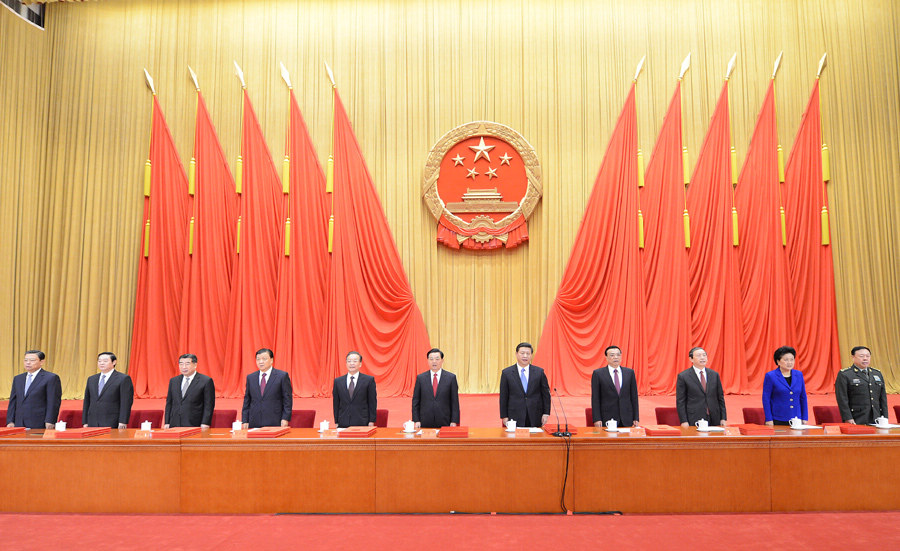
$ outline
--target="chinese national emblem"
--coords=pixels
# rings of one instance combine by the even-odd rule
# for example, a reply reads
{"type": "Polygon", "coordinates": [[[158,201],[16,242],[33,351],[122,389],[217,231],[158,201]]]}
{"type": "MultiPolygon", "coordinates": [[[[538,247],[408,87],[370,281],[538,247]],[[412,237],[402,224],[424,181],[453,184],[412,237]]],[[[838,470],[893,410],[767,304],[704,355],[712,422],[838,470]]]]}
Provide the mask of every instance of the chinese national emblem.
{"type": "Polygon", "coordinates": [[[526,221],[541,198],[541,170],[534,149],[518,132],[501,124],[484,121],[477,121],[462,125],[445,134],[432,149],[427,160],[423,181],[424,200],[438,223],[437,241],[452,248],[482,249],[513,248],[528,240],[526,221]]]}

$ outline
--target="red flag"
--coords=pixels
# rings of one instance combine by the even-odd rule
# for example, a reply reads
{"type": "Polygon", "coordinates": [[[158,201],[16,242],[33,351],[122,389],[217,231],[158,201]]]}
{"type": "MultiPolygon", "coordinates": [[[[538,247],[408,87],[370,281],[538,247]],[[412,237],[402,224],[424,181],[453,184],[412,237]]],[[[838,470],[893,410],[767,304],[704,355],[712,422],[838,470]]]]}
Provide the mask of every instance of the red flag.
{"type": "Polygon", "coordinates": [[[166,394],[169,378],[174,375],[178,350],[178,333],[181,311],[181,298],[188,224],[187,179],[158,100],[154,94],[150,154],[149,159],[151,168],[150,195],[144,199],[144,238],[139,262],[134,321],[129,369],[138,397],[160,397],[166,394]]]}
{"type": "Polygon", "coordinates": [[[643,253],[643,266],[646,301],[646,320],[652,320],[652,338],[647,338],[647,383],[651,394],[674,394],[676,374],[688,364],[688,352],[692,345],[689,302],[688,255],[684,242],[683,219],[685,200],[681,129],[681,83],[678,82],[647,168],[644,187],[641,193],[641,203],[645,221],[645,245],[643,253]]]}
{"type": "Polygon", "coordinates": [[[381,396],[410,395],[418,369],[425,365],[425,355],[430,346],[423,319],[415,301],[376,191],[339,96],[334,90],[334,235],[331,279],[328,292],[325,358],[333,377],[343,372],[345,354],[354,349],[363,355],[363,370],[375,376],[381,396]]]}
{"type": "Polygon", "coordinates": [[[741,243],[738,251],[741,286],[742,318],[748,377],[748,390],[759,390],[762,386],[764,374],[773,368],[772,353],[777,347],[793,344],[793,312],[786,252],[782,244],[780,209],[782,204],[778,168],[778,146],[774,86],[774,79],[769,87],[760,112],[735,193],[735,201],[740,217],[741,243]]]}
{"type": "Polygon", "coordinates": [[[827,196],[822,176],[822,149],[819,97],[819,83],[817,79],[800,125],[792,151],[786,166],[785,182],[788,237],[787,251],[791,277],[793,302],[796,319],[795,347],[797,351],[798,368],[803,370],[807,391],[821,393],[833,391],[834,380],[841,367],[836,317],[836,306],[832,252],[830,245],[822,245],[821,209],[827,206],[827,196]]]}
{"type": "MultiPolygon", "coordinates": [[[[244,375],[255,369],[255,351],[261,348],[273,348],[275,343],[276,309],[279,270],[282,252],[282,214],[283,206],[282,189],[275,167],[261,131],[248,94],[245,89],[244,94],[242,145],[243,174],[240,207],[240,229],[237,238],[237,252],[232,280],[231,304],[227,341],[225,395],[229,397],[242,397],[244,390],[244,375]]],[[[276,366],[281,364],[276,356],[276,366]]]]}
{"type": "Polygon", "coordinates": [[[182,303],[182,318],[179,349],[181,353],[192,353],[198,356],[200,369],[215,380],[217,392],[221,395],[224,390],[226,345],[228,322],[229,302],[234,255],[236,224],[239,206],[232,176],[202,95],[198,90],[194,148],[194,194],[191,204],[193,224],[193,242],[188,246],[192,251],[185,263],[185,282],[182,303]]]}
{"type": "Polygon", "coordinates": [[[325,190],[325,177],[312,144],[293,91],[290,92],[290,126],[286,151],[289,161],[289,192],[285,197],[284,232],[289,232],[288,242],[281,257],[282,264],[279,279],[275,349],[280,367],[290,373],[295,394],[302,396],[313,396],[329,379],[330,373],[321,360],[322,336],[324,329],[325,300],[330,262],[327,246],[328,218],[328,205],[325,190]]]}
{"type": "Polygon", "coordinates": [[[641,260],[638,238],[638,191],[635,89],[632,85],[603,159],[557,295],[546,320],[536,354],[535,363],[547,369],[553,385],[566,395],[584,395],[590,392],[590,380],[593,370],[606,364],[601,351],[612,344],[623,350],[623,364],[637,370],[639,383],[646,387],[644,377],[646,361],[643,338],[644,300],[641,260]]]}
{"type": "Polygon", "coordinates": [[[703,347],[708,353],[710,367],[720,373],[725,393],[740,393],[746,389],[747,380],[741,312],[739,269],[736,248],[733,244],[732,219],[733,198],[730,147],[730,126],[728,106],[728,84],[726,80],[721,92],[688,189],[687,203],[691,218],[690,274],[692,333],[695,345],[703,347]]]}

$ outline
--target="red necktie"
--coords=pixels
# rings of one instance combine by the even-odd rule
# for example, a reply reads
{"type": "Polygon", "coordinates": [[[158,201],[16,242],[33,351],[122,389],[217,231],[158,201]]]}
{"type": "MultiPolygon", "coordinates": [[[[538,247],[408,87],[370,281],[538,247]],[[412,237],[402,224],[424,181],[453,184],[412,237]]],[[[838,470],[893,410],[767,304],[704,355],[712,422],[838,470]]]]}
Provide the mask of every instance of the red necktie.
{"type": "Polygon", "coordinates": [[[433,393],[436,398],[436,396],[438,385],[438,378],[437,373],[433,373],[433,393]]]}
{"type": "Polygon", "coordinates": [[[700,379],[702,388],[704,392],[707,392],[707,384],[705,376],[705,370],[701,370],[700,373],[700,379]]]}
{"type": "Polygon", "coordinates": [[[266,374],[264,373],[263,372],[262,377],[260,384],[260,394],[263,395],[266,387],[266,374]]]}
{"type": "Polygon", "coordinates": [[[621,388],[619,375],[618,373],[618,369],[614,369],[614,380],[617,393],[617,394],[621,394],[620,393],[621,388]]]}

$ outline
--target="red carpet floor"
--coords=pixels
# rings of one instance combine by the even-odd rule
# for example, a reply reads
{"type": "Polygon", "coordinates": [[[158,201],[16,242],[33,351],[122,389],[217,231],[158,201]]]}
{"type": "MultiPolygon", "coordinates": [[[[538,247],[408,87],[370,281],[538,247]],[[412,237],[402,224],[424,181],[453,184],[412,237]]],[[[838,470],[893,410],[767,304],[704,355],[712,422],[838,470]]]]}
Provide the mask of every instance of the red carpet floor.
{"type": "Polygon", "coordinates": [[[842,513],[660,515],[607,516],[521,515],[307,515],[293,516],[133,515],[102,515],[0,514],[0,540],[4,549],[27,550],[66,549],[164,549],[169,550],[192,549],[313,549],[343,550],[460,549],[581,549],[614,548],[672,550],[737,549],[790,549],[794,550],[897,549],[900,545],[900,512],[868,513],[848,512],[842,513]]]}
{"type": "MultiPolygon", "coordinates": [[[[463,425],[477,427],[499,426],[499,407],[497,394],[466,394],[460,396],[461,421],[463,425]]],[[[399,427],[411,417],[411,397],[378,397],[378,408],[389,408],[388,426],[399,427]]],[[[761,407],[761,394],[725,396],[729,421],[735,423],[743,423],[742,407],[761,407]]],[[[655,407],[675,407],[675,396],[645,396],[640,398],[641,419],[645,423],[655,423],[655,407]]],[[[331,398],[294,398],[294,409],[316,409],[316,423],[326,418],[333,422],[331,398]]],[[[563,397],[562,401],[565,412],[571,422],[577,426],[585,426],[584,408],[590,406],[590,397],[563,397]]],[[[837,405],[833,394],[826,395],[812,395],[808,396],[810,421],[812,419],[812,405],[837,405]]],[[[135,401],[134,409],[164,409],[165,399],[140,399],[135,401]]],[[[219,398],[216,405],[217,409],[235,409],[240,414],[243,399],[235,398],[219,398]]],[[[891,408],[890,419],[895,420],[893,405],[900,405],[900,394],[888,394],[888,401],[891,408]]],[[[64,400],[61,408],[81,408],[81,400],[64,400]]],[[[0,402],[0,409],[6,409],[6,402],[0,402]]],[[[554,404],[559,404],[554,397],[554,404]]],[[[551,418],[555,419],[555,411],[551,418]]]]}

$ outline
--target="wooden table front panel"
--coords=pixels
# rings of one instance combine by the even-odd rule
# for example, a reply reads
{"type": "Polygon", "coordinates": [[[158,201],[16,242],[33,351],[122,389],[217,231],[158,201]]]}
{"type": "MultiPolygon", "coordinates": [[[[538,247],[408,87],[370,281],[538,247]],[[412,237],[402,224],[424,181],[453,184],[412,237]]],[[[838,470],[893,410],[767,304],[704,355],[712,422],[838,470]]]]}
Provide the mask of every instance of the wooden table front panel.
{"type": "MultiPolygon", "coordinates": [[[[376,510],[380,513],[512,512],[519,513],[562,512],[560,504],[566,463],[566,450],[564,441],[542,434],[509,436],[500,429],[470,429],[470,437],[466,439],[449,439],[427,438],[404,439],[402,433],[394,438],[386,437],[380,432],[376,444],[376,510]]],[[[572,501],[571,464],[567,488],[567,503],[572,501]]]]}
{"type": "Polygon", "coordinates": [[[900,471],[897,467],[900,456],[900,438],[879,435],[849,435],[845,436],[807,436],[773,439],[771,443],[772,487],[772,506],[774,511],[900,510],[900,471]]]}
{"type": "Polygon", "coordinates": [[[96,513],[108,512],[123,513],[175,513],[180,511],[180,475],[179,471],[180,449],[178,440],[163,441],[137,440],[133,438],[134,430],[115,431],[111,434],[79,440],[42,440],[38,438],[4,438],[0,461],[0,510],[7,512],[96,513]]]}
{"type": "Polygon", "coordinates": [[[375,444],[373,439],[356,439],[320,438],[313,429],[293,429],[290,434],[276,439],[226,439],[214,429],[207,436],[182,440],[181,472],[182,486],[181,500],[183,513],[279,513],[302,512],[369,513],[375,512],[375,444]]]}
{"type": "Polygon", "coordinates": [[[593,437],[586,435],[576,438],[574,456],[575,510],[581,512],[620,511],[624,513],[671,513],[704,512],[769,511],[771,506],[769,479],[769,439],[717,436],[634,438],[593,437]]]}

